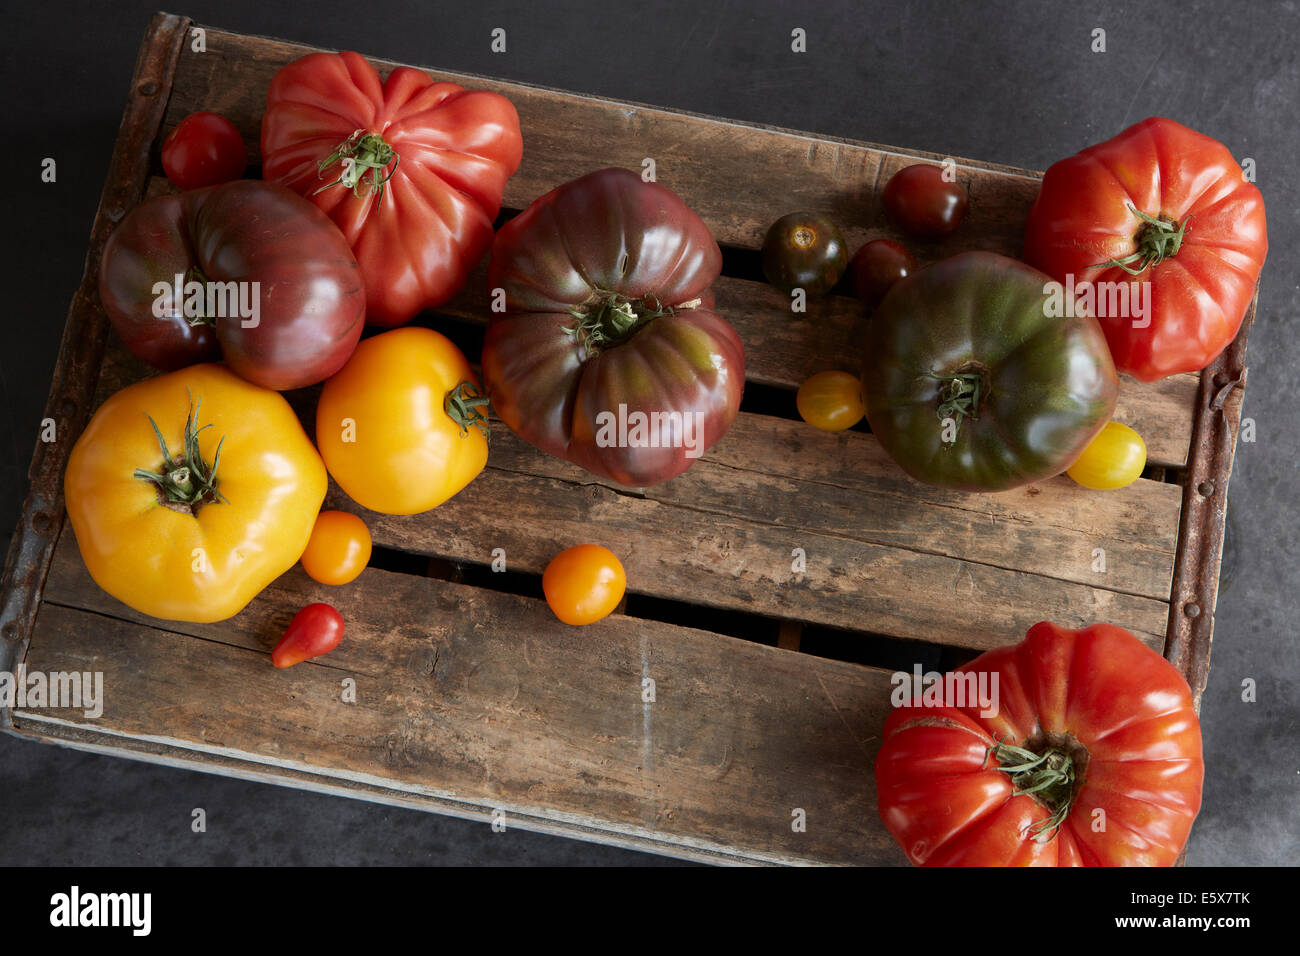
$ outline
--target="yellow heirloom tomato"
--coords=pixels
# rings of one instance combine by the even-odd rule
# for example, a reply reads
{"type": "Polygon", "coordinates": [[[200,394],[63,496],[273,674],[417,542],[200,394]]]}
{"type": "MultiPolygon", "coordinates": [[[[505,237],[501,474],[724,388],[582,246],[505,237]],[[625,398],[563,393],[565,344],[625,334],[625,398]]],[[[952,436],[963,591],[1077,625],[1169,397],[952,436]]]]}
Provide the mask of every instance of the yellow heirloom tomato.
{"type": "Polygon", "coordinates": [[[256,594],[297,562],[308,541],[328,485],[324,465],[288,403],[277,392],[246,382],[221,365],[206,363],[143,381],[116,392],[95,413],[71,452],[65,478],[66,507],[85,564],[97,585],[132,608],[158,618],[212,623],[236,615],[256,594]]]}
{"type": "Polygon", "coordinates": [[[407,326],[361,341],[346,365],[324,384],[317,409],[316,440],[330,475],[353,500],[372,511],[398,516],[432,510],[460,491],[483,470],[488,456],[486,404],[467,359],[451,341],[433,330],[407,326]]]}

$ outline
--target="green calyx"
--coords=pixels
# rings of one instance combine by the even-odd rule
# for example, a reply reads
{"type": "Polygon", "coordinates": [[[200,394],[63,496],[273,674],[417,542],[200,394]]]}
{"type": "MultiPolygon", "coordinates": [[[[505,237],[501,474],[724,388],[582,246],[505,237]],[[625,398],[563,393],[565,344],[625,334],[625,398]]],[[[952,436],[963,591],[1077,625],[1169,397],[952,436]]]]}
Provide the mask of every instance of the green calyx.
{"type": "Polygon", "coordinates": [[[154,483],[158,491],[161,503],[179,510],[187,510],[194,514],[202,504],[227,501],[217,489],[217,470],[224,438],[219,440],[211,467],[204,461],[199,446],[198,435],[212,423],[197,428],[197,419],[201,401],[196,406],[191,398],[183,438],[184,448],[178,455],[173,456],[152,416],[147,416],[156,436],[162,456],[162,464],[155,472],[137,467],[133,477],[154,483]]]}
{"type": "Polygon", "coordinates": [[[1049,816],[1029,828],[1029,835],[1041,842],[1049,842],[1068,818],[1081,785],[1086,762],[1086,751],[1081,761],[1078,752],[1082,748],[1073,741],[1044,744],[1039,752],[1028,748],[1011,745],[999,740],[986,751],[984,767],[991,757],[997,761],[999,770],[1009,775],[1016,795],[1030,795],[1049,812],[1049,816]]]}
{"type": "Polygon", "coordinates": [[[978,420],[981,403],[988,392],[988,372],[982,367],[971,364],[949,374],[930,376],[941,383],[938,393],[937,417],[941,421],[953,419],[955,431],[959,431],[963,419],[978,420]]]}
{"type": "Polygon", "coordinates": [[[1166,259],[1175,256],[1179,250],[1192,217],[1180,222],[1154,217],[1137,209],[1132,204],[1128,204],[1130,210],[1143,221],[1135,238],[1137,249],[1128,256],[1109,260],[1094,267],[1116,267],[1133,276],[1137,276],[1166,259]]]}
{"type": "Polygon", "coordinates": [[[337,178],[314,192],[318,193],[338,185],[352,190],[358,197],[371,193],[375,195],[377,204],[381,203],[386,184],[394,175],[400,158],[396,152],[381,136],[358,129],[332,153],[318,164],[318,177],[324,178],[331,167],[338,163],[342,169],[337,178]]]}
{"type": "Polygon", "coordinates": [[[448,393],[444,402],[444,408],[447,414],[460,428],[461,438],[466,436],[470,427],[476,427],[486,438],[490,438],[490,424],[484,411],[490,402],[471,381],[463,381],[448,393]]]}
{"type": "Polygon", "coordinates": [[[582,307],[568,310],[575,320],[574,326],[564,326],[564,331],[577,340],[582,347],[586,358],[594,357],[604,349],[619,345],[631,338],[642,325],[655,318],[674,315],[680,310],[698,308],[702,300],[697,298],[674,306],[664,306],[653,293],[636,299],[601,290],[595,293],[582,307]]]}

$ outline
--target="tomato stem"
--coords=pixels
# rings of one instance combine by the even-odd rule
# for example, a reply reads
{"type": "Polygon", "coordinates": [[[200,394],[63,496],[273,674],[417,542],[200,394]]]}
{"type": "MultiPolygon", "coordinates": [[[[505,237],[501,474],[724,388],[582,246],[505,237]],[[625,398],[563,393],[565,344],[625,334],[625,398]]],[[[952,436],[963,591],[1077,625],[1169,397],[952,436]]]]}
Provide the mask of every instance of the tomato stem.
{"type": "Polygon", "coordinates": [[[313,195],[338,185],[351,189],[359,197],[372,192],[375,196],[377,205],[381,203],[386,184],[395,173],[400,156],[380,135],[357,129],[328,156],[318,164],[318,178],[324,178],[328,169],[338,162],[342,168],[337,179],[317,189],[313,195]]]}
{"type": "Polygon", "coordinates": [[[1049,811],[1049,816],[1030,827],[1028,833],[1042,843],[1052,839],[1069,815],[1082,780],[1082,768],[1073,751],[1080,745],[1045,743],[1041,752],[997,740],[986,751],[984,768],[991,757],[997,760],[999,770],[1010,775],[1015,795],[1030,795],[1049,811]]]}
{"type": "Polygon", "coordinates": [[[490,438],[490,424],[482,409],[491,403],[471,381],[462,381],[445,397],[444,408],[449,417],[460,427],[461,437],[466,436],[471,426],[478,428],[485,438],[490,438]]]}
{"type": "Polygon", "coordinates": [[[930,376],[943,383],[939,388],[939,403],[936,410],[937,416],[940,420],[952,419],[958,431],[964,418],[978,420],[981,403],[988,391],[988,372],[980,366],[969,364],[954,372],[930,376]]]}
{"type": "Polygon", "coordinates": [[[133,477],[151,482],[157,487],[163,503],[196,513],[199,505],[215,501],[222,502],[226,500],[217,489],[217,473],[224,436],[219,440],[211,467],[203,460],[197,436],[212,424],[196,427],[201,401],[196,405],[191,395],[183,437],[184,450],[173,457],[153,417],[145,413],[153,429],[162,454],[162,463],[156,472],[137,467],[133,477]]]}
{"type": "Polygon", "coordinates": [[[564,327],[564,331],[576,339],[583,349],[586,358],[591,358],[606,348],[616,346],[628,340],[644,324],[654,318],[675,315],[680,310],[699,308],[702,300],[698,298],[672,306],[664,306],[656,295],[648,294],[639,298],[629,298],[618,293],[599,290],[582,307],[569,310],[577,321],[573,326],[564,327]]]}
{"type": "Polygon", "coordinates": [[[1143,221],[1135,237],[1136,251],[1122,258],[1114,258],[1092,267],[1116,267],[1133,276],[1137,276],[1166,259],[1175,256],[1180,249],[1185,234],[1191,220],[1190,216],[1180,224],[1174,220],[1154,217],[1139,210],[1130,203],[1127,207],[1143,221]],[[1139,263],[1135,268],[1131,263],[1139,263]]]}

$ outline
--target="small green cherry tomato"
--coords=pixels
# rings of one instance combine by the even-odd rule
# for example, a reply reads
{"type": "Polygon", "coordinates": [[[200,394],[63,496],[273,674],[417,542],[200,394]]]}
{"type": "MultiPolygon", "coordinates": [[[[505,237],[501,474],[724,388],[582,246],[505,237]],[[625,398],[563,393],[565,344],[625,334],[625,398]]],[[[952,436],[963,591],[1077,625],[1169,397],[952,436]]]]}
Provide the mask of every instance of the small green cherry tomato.
{"type": "Polygon", "coordinates": [[[861,381],[856,377],[844,371],[826,371],[812,376],[799,387],[796,400],[800,415],[808,423],[819,429],[830,431],[838,431],[852,427],[864,417],[866,410],[862,395],[861,381]]]}
{"type": "Polygon", "coordinates": [[[818,214],[803,212],[783,216],[770,227],[762,246],[762,262],[765,276],[772,285],[787,292],[801,287],[809,296],[827,292],[839,281],[847,265],[847,247],[841,231],[827,218],[818,214]]]}
{"type": "Polygon", "coordinates": [[[1066,473],[1078,484],[1094,490],[1110,490],[1124,487],[1137,480],[1146,465],[1147,451],[1144,440],[1134,429],[1117,422],[1108,422],[1066,473]]]}

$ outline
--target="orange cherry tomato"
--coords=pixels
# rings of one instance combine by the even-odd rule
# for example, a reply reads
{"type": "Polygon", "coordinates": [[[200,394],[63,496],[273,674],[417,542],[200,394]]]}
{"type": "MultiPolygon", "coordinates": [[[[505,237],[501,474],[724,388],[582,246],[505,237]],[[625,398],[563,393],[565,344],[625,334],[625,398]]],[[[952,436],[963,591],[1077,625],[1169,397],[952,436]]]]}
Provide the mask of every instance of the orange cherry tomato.
{"type": "Polygon", "coordinates": [[[302,567],[315,580],[326,585],[344,585],[355,579],[367,565],[372,551],[372,539],[365,522],[357,516],[347,512],[327,510],[318,515],[306,549],[301,558],[302,567]]]}
{"type": "Polygon", "coordinates": [[[585,544],[569,548],[552,559],[543,573],[543,589],[549,606],[560,620],[571,625],[583,625],[595,622],[609,615],[623,598],[626,587],[626,575],[620,560],[608,549],[600,545],[585,544]]]}
{"type": "Polygon", "coordinates": [[[860,421],[866,413],[860,379],[846,372],[838,371],[829,371],[815,374],[801,385],[796,396],[797,407],[802,418],[811,425],[822,430],[835,431],[846,429],[860,421]]]}

